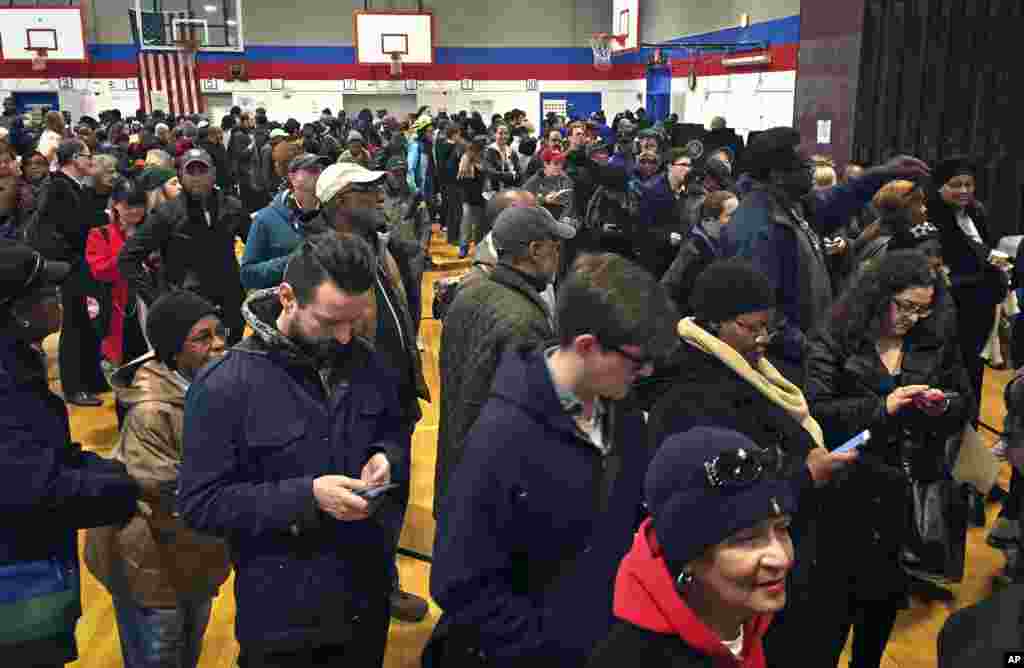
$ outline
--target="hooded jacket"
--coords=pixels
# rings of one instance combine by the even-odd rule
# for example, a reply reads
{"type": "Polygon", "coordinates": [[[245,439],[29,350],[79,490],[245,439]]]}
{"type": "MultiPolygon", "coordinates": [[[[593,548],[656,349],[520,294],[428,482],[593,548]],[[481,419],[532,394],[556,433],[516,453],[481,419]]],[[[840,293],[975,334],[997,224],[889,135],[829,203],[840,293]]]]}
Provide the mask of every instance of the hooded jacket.
{"type": "Polygon", "coordinates": [[[381,367],[363,339],[356,338],[347,346],[334,346],[324,358],[313,358],[277,330],[274,322],[282,310],[275,290],[254,291],[243,309],[254,334],[202,369],[192,383],[186,399],[179,506],[186,524],[197,531],[227,538],[235,568],[236,634],[240,644],[281,651],[343,643],[352,638],[381,632],[376,623],[385,623],[394,549],[394,525],[400,509],[390,499],[367,520],[343,522],[319,510],[313,495],[313,479],[329,473],[358,478],[368,459],[379,452],[388,456],[393,482],[408,482],[408,436],[400,415],[393,370],[381,367]]]}
{"type": "MultiPolygon", "coordinates": [[[[215,595],[229,574],[228,554],[223,542],[196,534],[172,515],[172,508],[152,504],[140,505],[140,511],[124,526],[109,526],[88,530],[84,557],[88,568],[113,595],[128,597],[140,606],[150,608],[176,607],[183,600],[199,600],[215,595]]],[[[180,379],[151,352],[118,369],[111,381],[118,400],[127,411],[114,459],[123,463],[136,480],[176,481],[182,458],[182,437],[184,417],[185,387],[180,379]]]]}
{"type": "Polygon", "coordinates": [[[643,666],[647,668],[763,668],[766,664],[762,641],[772,619],[772,615],[755,615],[743,625],[743,648],[739,658],[732,654],[715,632],[701,621],[678,592],[663,558],[649,519],[643,523],[635,536],[632,548],[622,561],[615,580],[614,613],[619,621],[606,640],[596,648],[587,668],[618,668],[625,665],[643,666]]]}

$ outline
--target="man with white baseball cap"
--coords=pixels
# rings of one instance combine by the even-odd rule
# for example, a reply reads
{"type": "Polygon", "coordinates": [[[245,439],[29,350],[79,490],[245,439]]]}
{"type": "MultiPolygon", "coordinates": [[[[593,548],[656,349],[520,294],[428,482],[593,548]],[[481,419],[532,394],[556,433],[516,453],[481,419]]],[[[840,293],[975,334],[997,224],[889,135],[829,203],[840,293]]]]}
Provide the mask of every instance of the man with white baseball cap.
{"type": "MultiPolygon", "coordinates": [[[[406,429],[407,447],[411,447],[411,436],[422,414],[418,399],[430,401],[430,393],[425,380],[419,351],[416,344],[417,332],[409,305],[412,300],[419,299],[418,288],[411,279],[410,254],[401,251],[401,244],[386,231],[386,220],[383,209],[386,172],[369,170],[356,163],[336,163],[325,168],[316,182],[316,194],[321,206],[321,215],[315,222],[341,235],[350,234],[365,239],[375,251],[376,267],[369,314],[363,320],[361,330],[356,333],[371,341],[383,365],[396,371],[399,382],[399,397],[406,429]]],[[[396,568],[394,572],[394,589],[391,595],[392,616],[403,621],[420,621],[426,617],[429,607],[424,599],[400,589],[396,568]]],[[[395,496],[402,505],[407,504],[408,493],[407,488],[395,496]]],[[[396,544],[401,530],[401,518],[392,527],[396,544]]]]}

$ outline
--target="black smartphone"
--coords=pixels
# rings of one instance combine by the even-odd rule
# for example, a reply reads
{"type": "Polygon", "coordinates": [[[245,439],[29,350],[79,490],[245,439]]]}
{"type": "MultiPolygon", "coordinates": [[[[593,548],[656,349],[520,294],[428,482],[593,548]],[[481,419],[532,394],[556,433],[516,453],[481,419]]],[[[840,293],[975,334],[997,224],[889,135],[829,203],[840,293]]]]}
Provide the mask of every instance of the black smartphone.
{"type": "Polygon", "coordinates": [[[367,501],[369,514],[373,514],[384,501],[388,492],[398,487],[397,483],[390,483],[388,484],[378,485],[369,487],[359,490],[353,490],[354,494],[367,501]]]}
{"type": "Polygon", "coordinates": [[[399,486],[397,483],[387,483],[389,484],[377,485],[358,490],[353,490],[354,494],[368,501],[376,499],[399,486]]]}

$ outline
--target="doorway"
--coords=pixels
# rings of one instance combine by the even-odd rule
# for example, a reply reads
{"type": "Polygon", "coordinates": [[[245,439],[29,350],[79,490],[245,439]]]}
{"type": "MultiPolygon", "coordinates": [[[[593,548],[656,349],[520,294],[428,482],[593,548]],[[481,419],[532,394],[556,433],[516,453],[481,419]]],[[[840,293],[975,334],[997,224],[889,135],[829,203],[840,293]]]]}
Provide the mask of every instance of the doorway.
{"type": "Polygon", "coordinates": [[[17,108],[19,114],[35,112],[45,107],[43,111],[50,110],[60,110],[58,93],[36,92],[38,93],[23,92],[25,93],[16,92],[13,95],[17,108]]]}
{"type": "Polygon", "coordinates": [[[647,71],[646,80],[646,117],[655,122],[664,120],[669,114],[671,110],[671,69],[666,66],[650,66],[647,71]]]}
{"type": "Polygon", "coordinates": [[[541,94],[541,108],[540,119],[543,124],[547,111],[552,111],[571,119],[588,119],[590,115],[602,109],[602,93],[565,93],[552,92],[541,94]],[[560,112],[564,109],[564,114],[560,112]]]}

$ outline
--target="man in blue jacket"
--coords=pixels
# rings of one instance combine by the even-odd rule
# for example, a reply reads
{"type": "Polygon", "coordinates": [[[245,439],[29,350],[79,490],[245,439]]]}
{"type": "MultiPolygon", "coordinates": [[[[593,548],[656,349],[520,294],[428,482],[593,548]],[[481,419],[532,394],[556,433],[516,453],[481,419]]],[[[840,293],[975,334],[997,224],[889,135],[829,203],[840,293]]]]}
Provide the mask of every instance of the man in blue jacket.
{"type": "Polygon", "coordinates": [[[375,267],[374,255],[366,242],[351,235],[325,235],[304,240],[290,261],[279,288],[252,293],[243,310],[254,334],[196,375],[186,397],[183,462],[180,487],[180,510],[190,528],[227,539],[235,569],[236,631],[244,667],[333,665],[354,659],[359,666],[381,666],[388,631],[392,568],[395,546],[390,516],[399,511],[386,493],[371,503],[359,495],[371,488],[408,481],[408,457],[393,371],[379,366],[369,345],[352,334],[370,305],[375,267]]]}
{"type": "Polygon", "coordinates": [[[466,438],[463,457],[453,474],[438,520],[431,580],[432,596],[445,611],[424,654],[424,666],[579,667],[612,624],[612,588],[615,571],[642,516],[642,482],[649,459],[642,414],[627,411],[618,401],[626,397],[635,379],[651,374],[654,356],[666,355],[676,343],[673,309],[663,289],[639,266],[615,254],[581,255],[559,290],[556,313],[558,344],[546,349],[508,349],[501,360],[487,402],[466,438]]]}
{"type": "Polygon", "coordinates": [[[772,281],[777,294],[781,333],[769,347],[768,356],[786,378],[798,385],[802,384],[805,338],[823,319],[831,305],[833,292],[825,256],[827,250],[822,237],[830,237],[869,201],[886,182],[897,178],[917,179],[928,174],[928,166],[913,157],[900,156],[881,166],[867,170],[861,178],[821,191],[812,191],[813,164],[800,148],[801,137],[796,129],[780,126],[760,133],[747,148],[746,163],[755,181],[752,190],[744,197],[731,222],[721,233],[724,257],[740,256],[750,260],[772,281]]]}
{"type": "Polygon", "coordinates": [[[307,153],[298,156],[289,163],[288,172],[289,188],[276,195],[270,204],[257,212],[247,238],[240,270],[241,282],[246,289],[263,289],[277,286],[281,281],[290,254],[311,231],[308,222],[318,214],[319,204],[315,192],[317,180],[323,169],[323,159],[316,155],[307,153]]]}

